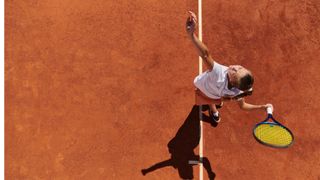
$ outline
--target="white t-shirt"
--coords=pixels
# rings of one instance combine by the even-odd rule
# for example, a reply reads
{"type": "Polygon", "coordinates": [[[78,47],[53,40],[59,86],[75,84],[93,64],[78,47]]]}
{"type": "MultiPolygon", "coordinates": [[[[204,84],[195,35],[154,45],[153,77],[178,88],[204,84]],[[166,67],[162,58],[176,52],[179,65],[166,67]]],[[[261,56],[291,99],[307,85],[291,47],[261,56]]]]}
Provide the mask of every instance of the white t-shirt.
{"type": "Polygon", "coordinates": [[[208,70],[201,74],[197,76],[194,80],[194,85],[203,93],[210,98],[215,99],[219,99],[226,96],[232,97],[240,94],[242,91],[236,88],[228,89],[228,82],[227,73],[228,67],[222,65],[218,63],[214,62],[214,65],[212,70],[210,71],[208,70]]]}

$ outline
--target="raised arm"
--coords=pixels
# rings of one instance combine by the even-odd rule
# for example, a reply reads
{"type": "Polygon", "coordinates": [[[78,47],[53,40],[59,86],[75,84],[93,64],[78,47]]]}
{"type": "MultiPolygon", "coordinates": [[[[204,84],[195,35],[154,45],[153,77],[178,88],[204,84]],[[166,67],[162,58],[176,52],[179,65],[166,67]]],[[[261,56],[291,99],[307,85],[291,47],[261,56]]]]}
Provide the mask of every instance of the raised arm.
{"type": "Polygon", "coordinates": [[[210,54],[208,49],[206,45],[199,40],[195,33],[196,29],[197,22],[197,18],[195,14],[193,12],[189,11],[190,15],[187,20],[186,25],[186,30],[189,36],[193,43],[196,47],[200,56],[201,56],[204,61],[209,68],[212,69],[214,64],[214,61],[210,54]]]}

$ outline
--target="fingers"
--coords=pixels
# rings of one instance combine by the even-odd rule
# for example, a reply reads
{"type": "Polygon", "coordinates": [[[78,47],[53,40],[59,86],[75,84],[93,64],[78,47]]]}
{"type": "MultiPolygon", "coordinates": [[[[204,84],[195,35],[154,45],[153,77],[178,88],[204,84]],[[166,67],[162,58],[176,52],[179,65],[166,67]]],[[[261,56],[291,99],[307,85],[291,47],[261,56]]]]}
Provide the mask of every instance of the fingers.
{"type": "Polygon", "coordinates": [[[273,112],[274,108],[273,105],[269,103],[265,105],[265,107],[266,109],[270,107],[272,110],[273,112]]]}
{"type": "Polygon", "coordinates": [[[191,11],[188,11],[189,17],[187,18],[186,27],[187,32],[190,34],[194,33],[195,30],[197,25],[197,19],[196,14],[191,11]]]}
{"type": "Polygon", "coordinates": [[[273,105],[269,103],[265,105],[268,107],[274,108],[273,107],[273,105]]]}
{"type": "Polygon", "coordinates": [[[189,15],[189,16],[188,20],[190,21],[194,21],[192,22],[197,23],[197,17],[195,13],[191,11],[188,11],[189,15]]]}
{"type": "Polygon", "coordinates": [[[197,17],[195,13],[191,11],[188,11],[190,19],[191,18],[197,20],[197,17]]]}

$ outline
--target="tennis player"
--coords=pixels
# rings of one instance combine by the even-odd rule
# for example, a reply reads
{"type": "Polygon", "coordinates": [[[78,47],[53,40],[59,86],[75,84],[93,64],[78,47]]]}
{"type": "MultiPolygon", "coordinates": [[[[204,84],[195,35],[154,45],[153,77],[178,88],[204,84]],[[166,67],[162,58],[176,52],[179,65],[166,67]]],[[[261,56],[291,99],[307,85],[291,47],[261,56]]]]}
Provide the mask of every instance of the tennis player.
{"type": "Polygon", "coordinates": [[[200,41],[195,33],[196,30],[197,20],[195,13],[189,11],[189,16],[186,23],[186,30],[189,36],[193,43],[196,47],[199,53],[208,69],[208,70],[201,74],[197,76],[194,80],[194,84],[196,88],[195,93],[195,100],[197,105],[209,105],[209,112],[214,122],[219,123],[221,119],[220,115],[217,109],[222,107],[224,101],[228,101],[235,100],[238,104],[241,109],[246,110],[265,109],[269,107],[273,108],[271,104],[260,105],[256,105],[250,104],[246,102],[244,97],[252,94],[252,90],[254,79],[252,73],[247,69],[240,65],[232,65],[228,67],[220,64],[213,60],[206,45],[200,41]]]}

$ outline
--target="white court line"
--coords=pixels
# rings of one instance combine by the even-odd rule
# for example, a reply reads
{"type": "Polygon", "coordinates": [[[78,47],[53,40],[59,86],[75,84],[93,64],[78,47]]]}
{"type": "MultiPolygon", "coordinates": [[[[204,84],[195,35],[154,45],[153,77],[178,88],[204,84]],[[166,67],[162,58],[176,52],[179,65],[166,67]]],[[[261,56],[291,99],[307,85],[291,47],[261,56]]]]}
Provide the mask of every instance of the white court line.
{"type": "MultiPolygon", "coordinates": [[[[203,165],[202,161],[203,157],[203,122],[201,121],[202,117],[201,116],[202,114],[201,107],[199,112],[200,120],[200,134],[199,151],[200,160],[199,167],[199,179],[202,180],[203,180],[203,165]]],[[[199,40],[202,41],[202,0],[198,0],[198,21],[199,33],[198,31],[199,40]]],[[[203,73],[202,72],[202,59],[199,55],[199,74],[203,73]]]]}
{"type": "Polygon", "coordinates": [[[0,94],[1,98],[0,103],[0,116],[1,121],[0,126],[0,171],[0,179],[5,179],[4,167],[5,163],[4,158],[5,160],[5,155],[4,151],[5,147],[4,148],[5,143],[4,139],[5,135],[4,132],[5,134],[4,109],[4,97],[5,99],[4,92],[4,74],[5,69],[4,60],[4,39],[5,41],[4,32],[4,22],[5,16],[4,5],[4,1],[2,0],[0,0],[1,3],[0,8],[1,15],[0,16],[0,50],[1,48],[0,55],[0,75],[1,73],[0,82],[1,85],[0,90],[0,94]]]}

